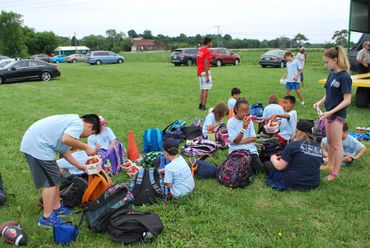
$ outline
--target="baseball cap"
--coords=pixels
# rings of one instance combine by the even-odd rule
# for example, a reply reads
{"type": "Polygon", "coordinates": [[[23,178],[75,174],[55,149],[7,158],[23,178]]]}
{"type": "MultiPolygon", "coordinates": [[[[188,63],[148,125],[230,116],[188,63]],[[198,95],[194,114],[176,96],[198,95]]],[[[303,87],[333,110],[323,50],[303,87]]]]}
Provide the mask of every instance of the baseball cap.
{"type": "Polygon", "coordinates": [[[99,114],[100,124],[100,125],[104,125],[109,123],[106,121],[105,120],[101,115],[100,115],[99,114]]]}
{"type": "Polygon", "coordinates": [[[177,144],[176,140],[172,139],[166,139],[163,143],[163,147],[164,151],[171,153],[171,151],[176,150],[178,150],[178,142],[177,144]]]}
{"type": "Polygon", "coordinates": [[[313,123],[307,120],[299,120],[297,124],[297,129],[303,132],[310,134],[312,134],[313,124],[313,123]]]}

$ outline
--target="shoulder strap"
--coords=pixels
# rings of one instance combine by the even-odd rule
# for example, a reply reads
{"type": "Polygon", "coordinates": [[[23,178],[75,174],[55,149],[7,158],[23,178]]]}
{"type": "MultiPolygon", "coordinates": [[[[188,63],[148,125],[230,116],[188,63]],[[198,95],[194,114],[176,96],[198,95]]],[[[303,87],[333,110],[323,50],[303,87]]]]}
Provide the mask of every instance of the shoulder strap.
{"type": "Polygon", "coordinates": [[[163,133],[164,133],[177,121],[175,121],[170,124],[164,129],[163,128],[163,133]]]}
{"type": "Polygon", "coordinates": [[[102,179],[101,178],[98,173],[98,175],[94,176],[93,175],[89,175],[89,179],[88,186],[84,193],[82,198],[82,202],[83,204],[87,204],[91,196],[102,179]]]}
{"type": "MultiPolygon", "coordinates": [[[[157,169],[153,168],[150,168],[148,172],[149,174],[149,179],[151,184],[153,188],[156,192],[158,194],[162,196],[163,196],[163,191],[160,186],[156,183],[154,176],[155,170],[157,169]]],[[[157,172],[158,174],[158,171],[157,172]]]]}
{"type": "Polygon", "coordinates": [[[140,190],[144,175],[145,175],[145,170],[147,169],[140,169],[137,174],[135,178],[130,184],[131,191],[134,196],[136,196],[140,190]],[[132,188],[131,186],[132,184],[132,188]]]}

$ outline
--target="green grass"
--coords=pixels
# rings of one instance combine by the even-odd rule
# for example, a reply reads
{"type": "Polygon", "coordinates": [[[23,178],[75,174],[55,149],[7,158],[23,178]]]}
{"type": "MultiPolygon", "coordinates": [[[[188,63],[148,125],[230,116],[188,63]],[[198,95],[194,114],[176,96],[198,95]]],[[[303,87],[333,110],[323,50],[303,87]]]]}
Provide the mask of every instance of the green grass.
{"type": "MultiPolygon", "coordinates": [[[[169,57],[168,53],[155,53],[125,54],[127,62],[122,65],[91,66],[87,64],[61,64],[62,77],[48,82],[32,82],[1,85],[0,90],[1,117],[0,126],[0,168],[6,189],[10,195],[6,204],[0,207],[0,222],[11,219],[19,219],[28,236],[30,247],[54,247],[51,230],[37,227],[36,222],[40,214],[38,207],[39,192],[35,190],[27,164],[19,149],[20,142],[25,131],[33,122],[49,115],[69,113],[101,113],[119,138],[126,144],[128,130],[134,131],[138,145],[142,148],[142,136],[144,129],[151,127],[163,128],[175,119],[183,119],[190,123],[196,117],[204,118],[207,113],[198,111],[199,89],[195,67],[176,67],[167,62],[169,57]]],[[[277,192],[265,186],[263,176],[259,175],[251,186],[241,190],[231,190],[212,180],[206,181],[196,180],[196,190],[189,196],[179,200],[140,208],[158,212],[166,229],[153,243],[137,245],[140,247],[362,247],[370,247],[369,230],[370,202],[369,186],[370,178],[370,152],[342,171],[339,180],[330,183],[323,181],[319,189],[309,192],[277,192]],[[280,230],[284,235],[280,238],[276,235],[280,230]]],[[[265,105],[269,95],[274,92],[281,98],[286,92],[278,80],[286,70],[275,68],[262,69],[256,62],[262,52],[257,50],[251,51],[239,51],[242,57],[242,65],[212,68],[214,87],[209,93],[208,107],[228,100],[232,86],[240,87],[243,95],[252,103],[261,102],[265,105]]],[[[324,95],[324,90],[317,80],[327,77],[328,73],[322,66],[321,52],[310,52],[305,72],[307,87],[303,89],[307,104],[306,108],[297,105],[298,118],[314,119],[317,114],[310,106],[324,95]]],[[[69,247],[120,247],[111,243],[108,235],[90,233],[85,223],[80,230],[79,240],[69,247]]],[[[357,126],[369,126],[370,114],[369,109],[358,109],[351,103],[348,120],[351,131],[357,126]]],[[[114,178],[115,182],[127,182],[127,177],[121,174],[114,178]]],[[[226,152],[218,152],[216,157],[219,163],[226,156],[226,152]]],[[[79,215],[68,218],[77,224],[79,215]]]]}

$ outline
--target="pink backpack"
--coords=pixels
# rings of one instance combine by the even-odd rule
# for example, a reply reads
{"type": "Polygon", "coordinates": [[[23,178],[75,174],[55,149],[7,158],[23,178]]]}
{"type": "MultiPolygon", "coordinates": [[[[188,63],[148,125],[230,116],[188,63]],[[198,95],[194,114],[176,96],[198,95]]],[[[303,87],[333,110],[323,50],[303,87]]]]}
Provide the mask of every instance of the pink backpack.
{"type": "Polygon", "coordinates": [[[219,127],[218,128],[215,133],[215,137],[217,148],[226,149],[228,148],[229,140],[228,132],[227,128],[225,124],[221,123],[219,127]]]}

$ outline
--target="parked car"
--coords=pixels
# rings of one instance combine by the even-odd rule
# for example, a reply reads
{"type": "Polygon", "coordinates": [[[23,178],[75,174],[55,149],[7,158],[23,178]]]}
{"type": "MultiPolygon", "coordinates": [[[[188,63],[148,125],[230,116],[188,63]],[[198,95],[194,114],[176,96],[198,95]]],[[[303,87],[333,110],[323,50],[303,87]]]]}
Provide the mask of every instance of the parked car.
{"type": "Polygon", "coordinates": [[[240,56],[231,52],[225,48],[210,48],[211,58],[211,64],[215,65],[215,66],[219,67],[226,64],[230,64],[239,65],[241,60],[240,61],[240,56]]]}
{"type": "Polygon", "coordinates": [[[33,55],[29,58],[33,59],[40,60],[47,62],[50,62],[50,57],[46,54],[34,54],[36,55],[33,55]]]}
{"type": "Polygon", "coordinates": [[[116,54],[112,52],[108,51],[93,51],[86,54],[86,61],[87,63],[99,65],[104,63],[117,63],[122,64],[124,61],[124,57],[116,54]]]}
{"type": "Polygon", "coordinates": [[[65,59],[63,55],[56,55],[50,59],[50,62],[55,63],[64,63],[65,61],[65,59]]]}
{"type": "Polygon", "coordinates": [[[285,50],[270,50],[261,56],[259,60],[259,64],[264,68],[268,66],[280,67],[282,68],[286,66],[286,61],[284,60],[284,56],[287,51],[285,50]]]}
{"type": "Polygon", "coordinates": [[[0,55],[0,60],[7,59],[9,59],[9,57],[7,56],[0,55]]]}
{"type": "Polygon", "coordinates": [[[28,59],[30,60],[15,60],[0,69],[0,84],[6,82],[21,81],[33,79],[39,79],[43,81],[48,81],[53,78],[61,76],[61,74],[59,70],[59,66],[49,64],[45,62],[38,60],[34,60],[28,59]]]}
{"type": "Polygon", "coordinates": [[[173,51],[171,55],[171,64],[172,62],[175,66],[179,66],[182,64],[189,66],[190,66],[196,63],[196,58],[198,49],[196,48],[178,48],[173,51]]]}
{"type": "Polygon", "coordinates": [[[86,55],[82,54],[71,54],[73,55],[68,55],[70,56],[65,57],[65,61],[69,63],[84,62],[85,62],[86,58],[86,55]]]}

